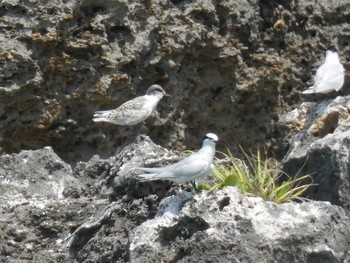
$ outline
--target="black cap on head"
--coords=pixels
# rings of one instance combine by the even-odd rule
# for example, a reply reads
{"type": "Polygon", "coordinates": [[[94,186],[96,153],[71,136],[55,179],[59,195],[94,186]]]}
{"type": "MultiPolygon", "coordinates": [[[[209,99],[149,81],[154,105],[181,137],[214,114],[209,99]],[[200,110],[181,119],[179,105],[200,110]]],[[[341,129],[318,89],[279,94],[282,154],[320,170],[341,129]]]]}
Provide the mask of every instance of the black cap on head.
{"type": "Polygon", "coordinates": [[[334,52],[338,52],[336,48],[333,46],[329,46],[331,47],[328,47],[326,51],[332,51],[334,54],[334,52]]]}
{"type": "Polygon", "coordinates": [[[147,95],[152,94],[156,92],[160,92],[161,93],[166,94],[162,87],[160,85],[156,84],[155,84],[151,86],[150,86],[147,91],[146,93],[147,95]]]}
{"type": "Polygon", "coordinates": [[[219,140],[217,135],[212,133],[208,133],[204,136],[203,140],[208,139],[214,142],[218,142],[219,140]]]}

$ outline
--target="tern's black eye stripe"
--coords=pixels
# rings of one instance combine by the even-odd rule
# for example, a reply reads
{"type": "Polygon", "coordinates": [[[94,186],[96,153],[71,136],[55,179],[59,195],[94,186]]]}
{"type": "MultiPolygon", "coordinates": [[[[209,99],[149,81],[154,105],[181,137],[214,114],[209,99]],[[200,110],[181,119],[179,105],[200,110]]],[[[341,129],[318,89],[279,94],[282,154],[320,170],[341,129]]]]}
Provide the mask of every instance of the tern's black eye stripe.
{"type": "Polygon", "coordinates": [[[337,51],[337,49],[333,46],[329,46],[331,47],[328,47],[326,51],[338,52],[337,51]]]}
{"type": "Polygon", "coordinates": [[[203,139],[204,141],[204,139],[208,139],[212,141],[216,141],[214,139],[208,136],[204,136],[203,139]]]}

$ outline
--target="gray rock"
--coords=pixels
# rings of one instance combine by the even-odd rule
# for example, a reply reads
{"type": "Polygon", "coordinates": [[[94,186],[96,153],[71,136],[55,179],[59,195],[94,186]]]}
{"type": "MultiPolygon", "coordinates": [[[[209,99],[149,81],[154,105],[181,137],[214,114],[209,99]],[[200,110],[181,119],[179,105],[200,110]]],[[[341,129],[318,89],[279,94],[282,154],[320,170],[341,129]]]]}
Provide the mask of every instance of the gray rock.
{"type": "Polygon", "coordinates": [[[349,153],[350,121],[348,109],[350,105],[350,96],[345,97],[338,97],[333,100],[329,99],[316,102],[306,102],[300,105],[300,107],[294,110],[293,118],[286,118],[290,113],[281,118],[280,127],[286,131],[285,140],[289,146],[289,150],[283,161],[283,170],[291,176],[298,175],[310,174],[317,186],[311,188],[308,192],[306,196],[312,199],[326,201],[330,201],[332,204],[339,205],[347,209],[350,209],[350,195],[349,188],[350,186],[349,153]]]}
{"type": "Polygon", "coordinates": [[[40,202],[45,206],[45,202],[49,200],[60,200],[71,196],[68,194],[75,192],[79,194],[80,190],[76,180],[72,175],[72,171],[71,167],[61,160],[53,151],[51,147],[47,147],[40,150],[34,151],[23,151],[18,154],[6,155],[0,156],[0,175],[1,187],[0,191],[2,199],[10,202],[14,202],[18,205],[29,202],[28,200],[40,202]],[[75,187],[76,190],[66,191],[75,187]]]}
{"type": "MultiPolygon", "coordinates": [[[[91,119],[94,111],[114,108],[131,98],[144,93],[148,86],[155,83],[160,83],[173,98],[161,102],[157,109],[159,113],[145,123],[145,131],[157,143],[174,149],[197,148],[201,145],[197,140],[208,131],[220,134],[221,139],[238,143],[255,148],[256,144],[265,144],[275,151],[275,123],[280,115],[300,102],[299,92],[311,84],[314,72],[322,61],[324,49],[330,45],[338,47],[342,61],[347,69],[347,56],[350,51],[348,43],[348,0],[335,1],[281,1],[277,3],[269,1],[205,1],[199,2],[187,0],[156,1],[96,1],[92,0],[70,1],[25,1],[3,0],[0,4],[0,114],[0,153],[18,152],[23,149],[37,149],[50,145],[63,159],[73,163],[89,160],[95,153],[107,159],[132,131],[126,127],[118,127],[107,124],[96,125],[91,119]]],[[[343,91],[347,92],[349,77],[347,73],[343,91]]],[[[232,143],[229,147],[235,150],[236,145],[232,143]]]]}
{"type": "MultiPolygon", "coordinates": [[[[145,222],[132,231],[130,249],[131,261],[136,262],[284,262],[346,262],[350,261],[350,255],[347,248],[350,242],[350,237],[348,215],[344,210],[327,202],[321,202],[289,203],[280,205],[270,202],[266,202],[256,197],[244,197],[235,187],[230,187],[212,194],[204,193],[194,196],[179,210],[164,213],[160,216],[145,222]],[[221,199],[229,199],[225,206],[220,210],[221,199]]],[[[185,194],[181,193],[172,202],[177,203],[185,194]]]]}
{"type": "Polygon", "coordinates": [[[279,205],[254,197],[245,197],[234,187],[211,193],[197,193],[181,190],[178,185],[162,181],[143,182],[138,180],[134,168],[140,166],[166,165],[180,160],[178,155],[155,144],[146,136],[138,136],[135,141],[122,150],[120,154],[105,159],[95,156],[88,162],[80,162],[73,170],[56,155],[49,147],[35,151],[23,151],[18,154],[7,155],[0,157],[1,176],[0,209],[2,215],[0,221],[0,262],[172,262],[330,262],[349,262],[350,227],[349,217],[343,208],[324,202],[291,203],[279,205]]]}
{"type": "Polygon", "coordinates": [[[158,205],[162,198],[173,193],[177,189],[170,187],[171,183],[164,182],[146,183],[139,183],[131,171],[134,167],[161,160],[164,163],[177,161],[179,157],[155,144],[147,137],[139,136],[134,143],[125,148],[121,154],[105,159],[95,156],[87,163],[79,162],[74,170],[57,156],[50,147],[34,151],[23,151],[18,154],[0,156],[0,209],[2,216],[0,222],[0,262],[80,262],[84,261],[99,262],[106,260],[108,262],[118,259],[124,262],[128,261],[128,231],[156,214],[158,205]]]}
{"type": "MultiPolygon", "coordinates": [[[[310,85],[314,72],[322,61],[324,49],[330,45],[338,47],[343,65],[348,68],[347,56],[350,51],[348,36],[349,1],[270,1],[201,1],[117,1],[28,1],[2,0],[0,8],[0,154],[11,154],[0,157],[0,262],[131,262],[146,262],[153,259],[182,261],[259,262],[265,258],[271,262],[292,261],[321,262],[349,262],[349,219],[343,210],[349,206],[348,151],[348,135],[344,107],[324,111],[331,102],[303,104],[326,112],[324,118],[314,110],[306,125],[297,122],[293,133],[284,125],[284,139],[281,143],[274,127],[279,115],[300,104],[299,91],[310,85]],[[209,131],[217,133],[225,141],[240,143],[244,146],[266,144],[274,150],[277,144],[283,157],[288,146],[290,151],[283,167],[292,173],[304,164],[309,153],[309,159],[303,171],[316,172],[314,179],[320,185],[308,196],[320,200],[328,200],[342,208],[322,202],[294,203],[279,206],[253,198],[245,198],[233,189],[208,195],[179,192],[179,186],[166,182],[138,182],[132,168],[141,165],[162,165],[178,160],[179,156],[156,145],[147,137],[140,137],[119,155],[113,154],[131,132],[128,128],[104,125],[98,126],[91,121],[93,111],[114,108],[132,97],[143,93],[153,83],[161,83],[172,96],[171,100],[162,102],[157,108],[160,113],[146,121],[144,130],[159,144],[174,149],[198,149],[202,135],[209,131]],[[79,162],[73,170],[49,148],[41,149],[49,144],[59,156],[71,163],[79,162]],[[150,233],[148,244],[142,246],[143,233],[150,233]],[[36,151],[20,151],[24,149],[40,149],[36,151]]],[[[349,76],[347,72],[343,92],[348,92],[349,76]]],[[[347,107],[349,102],[338,100],[338,104],[347,107]]],[[[295,117],[286,115],[286,122],[295,117]]]]}
{"type": "Polygon", "coordinates": [[[73,177],[71,167],[61,160],[53,151],[51,147],[47,147],[40,150],[32,151],[23,151],[18,154],[0,156],[0,205],[1,213],[0,230],[1,242],[0,257],[3,262],[28,262],[37,261],[55,262],[64,257],[49,249],[68,227],[63,221],[69,221],[74,218],[74,214],[79,213],[77,209],[73,209],[75,200],[82,195],[79,181],[73,177]]]}

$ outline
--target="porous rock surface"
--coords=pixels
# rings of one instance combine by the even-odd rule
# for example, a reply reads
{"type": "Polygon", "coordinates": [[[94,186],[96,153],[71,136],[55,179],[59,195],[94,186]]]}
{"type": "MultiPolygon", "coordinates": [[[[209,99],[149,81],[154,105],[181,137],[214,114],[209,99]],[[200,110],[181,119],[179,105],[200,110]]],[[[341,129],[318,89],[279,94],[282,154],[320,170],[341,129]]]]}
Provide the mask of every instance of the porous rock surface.
{"type": "Polygon", "coordinates": [[[290,112],[282,116],[278,124],[283,142],[288,151],[283,160],[283,168],[288,174],[292,175],[299,174],[299,175],[310,174],[317,185],[308,191],[307,197],[317,200],[329,201],[333,204],[339,205],[349,210],[350,206],[350,168],[349,164],[350,156],[350,110],[350,96],[339,96],[334,99],[326,98],[321,98],[321,100],[305,102],[290,112]]]}
{"type": "Polygon", "coordinates": [[[348,214],[338,207],[334,206],[327,202],[308,202],[300,204],[290,203],[280,205],[270,202],[265,202],[261,198],[245,197],[235,188],[229,187],[214,194],[203,193],[195,195],[181,209],[173,210],[174,200],[170,200],[169,209],[165,209],[152,220],[147,221],[132,231],[130,249],[131,261],[140,262],[150,262],[152,258],[157,262],[277,262],[349,262],[350,254],[347,248],[350,244],[349,229],[348,214]]]}
{"type": "Polygon", "coordinates": [[[300,97],[299,93],[312,84],[312,77],[323,60],[323,51],[330,45],[337,47],[346,71],[344,88],[337,95],[349,93],[349,24],[350,4],[348,0],[278,1],[201,1],[81,0],[77,1],[1,0],[0,6],[0,143],[0,262],[7,262],[222,262],[350,262],[349,177],[349,134],[347,124],[350,104],[347,96],[310,101],[308,97],[300,97]],[[178,185],[163,181],[143,182],[136,178],[135,167],[169,164],[182,158],[178,154],[160,147],[198,149],[201,137],[208,132],[215,132],[232,148],[236,142],[245,146],[267,144],[283,161],[283,168],[289,175],[311,173],[316,184],[306,195],[314,201],[278,205],[253,197],[245,197],[234,187],[211,193],[192,193],[186,185],[182,190],[178,185]],[[91,121],[93,111],[114,108],[130,98],[144,94],[148,86],[155,83],[161,84],[172,97],[162,99],[157,108],[158,113],[147,120],[142,128],[157,144],[153,143],[148,136],[140,136],[124,149],[120,146],[133,130],[108,124],[96,124],[91,121]],[[73,169],[68,163],[76,164],[73,169]]]}
{"type": "MultiPolygon", "coordinates": [[[[169,1],[113,0],[109,1],[91,0],[68,1],[14,0],[1,0],[0,5],[0,149],[2,153],[18,152],[22,149],[39,149],[49,144],[65,160],[72,162],[87,160],[96,153],[106,158],[112,154],[130,132],[128,128],[104,124],[94,124],[92,120],[93,111],[114,108],[134,96],[144,94],[148,86],[155,83],[163,85],[172,98],[162,100],[158,108],[159,114],[146,121],[146,131],[154,141],[168,148],[198,148],[197,139],[209,131],[219,134],[223,140],[255,147],[257,143],[275,148],[275,124],[279,115],[291,106],[300,103],[299,91],[311,85],[314,72],[323,60],[323,52],[330,44],[340,49],[340,56],[345,68],[349,68],[348,58],[350,51],[349,40],[350,28],[349,24],[350,4],[348,0],[330,1],[266,1],[250,0],[206,1],[174,0],[169,1]]],[[[348,90],[349,76],[347,72],[344,93],[348,90]]],[[[228,146],[234,149],[235,143],[228,146]]]]}
{"type": "Polygon", "coordinates": [[[178,160],[177,156],[156,145],[147,138],[140,137],[137,144],[129,146],[118,158],[113,156],[108,159],[102,160],[96,155],[87,163],[80,162],[74,170],[57,156],[50,147],[34,151],[22,151],[18,154],[5,155],[0,157],[0,207],[1,211],[0,228],[0,262],[112,262],[117,259],[121,262],[127,262],[129,257],[127,248],[128,240],[127,235],[128,231],[155,214],[158,200],[164,196],[170,188],[170,184],[159,182],[151,185],[146,183],[140,184],[131,176],[130,169],[144,163],[143,158],[150,160],[160,154],[166,159],[173,160],[178,160]]]}
{"type": "Polygon", "coordinates": [[[179,156],[155,144],[146,136],[138,136],[134,142],[125,148],[120,154],[102,160],[96,155],[87,162],[80,162],[73,170],[56,155],[50,147],[34,151],[23,151],[18,154],[0,156],[0,207],[1,211],[0,228],[0,262],[188,262],[349,262],[350,256],[348,248],[350,244],[350,223],[348,211],[327,202],[314,201],[279,205],[264,201],[260,198],[243,196],[237,189],[232,187],[212,193],[196,193],[180,189],[177,185],[161,181],[143,182],[137,179],[135,168],[144,165],[165,165],[179,160],[179,156]]]}

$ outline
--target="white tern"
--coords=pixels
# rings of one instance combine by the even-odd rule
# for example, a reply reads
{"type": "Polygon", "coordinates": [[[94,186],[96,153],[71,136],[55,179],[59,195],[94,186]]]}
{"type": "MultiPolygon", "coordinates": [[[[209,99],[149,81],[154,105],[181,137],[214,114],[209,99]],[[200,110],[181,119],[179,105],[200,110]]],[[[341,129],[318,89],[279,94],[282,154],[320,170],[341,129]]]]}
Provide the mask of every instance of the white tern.
{"type": "Polygon", "coordinates": [[[212,163],[215,153],[215,145],[219,142],[218,136],[212,133],[207,133],[203,140],[202,148],[195,153],[188,157],[187,157],[180,161],[171,165],[163,167],[150,168],[146,168],[142,167],[136,169],[147,173],[138,175],[146,180],[169,180],[178,183],[183,183],[194,180],[201,177],[205,176],[209,174],[212,168],[212,163]]]}
{"type": "Polygon", "coordinates": [[[165,96],[169,96],[163,89],[160,85],[155,84],[150,86],[144,96],[140,96],[128,101],[127,101],[117,108],[112,110],[100,111],[96,111],[94,115],[93,121],[98,122],[107,122],[119,125],[135,125],[141,122],[151,115],[151,114],[155,109],[159,101],[165,96]]]}
{"type": "Polygon", "coordinates": [[[326,52],[326,57],[324,62],[318,69],[314,78],[313,86],[302,92],[303,94],[318,93],[326,93],[330,92],[334,90],[338,91],[342,88],[344,81],[344,67],[340,62],[338,54],[335,48],[329,48],[326,52]]]}

